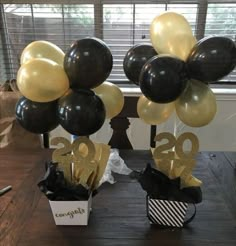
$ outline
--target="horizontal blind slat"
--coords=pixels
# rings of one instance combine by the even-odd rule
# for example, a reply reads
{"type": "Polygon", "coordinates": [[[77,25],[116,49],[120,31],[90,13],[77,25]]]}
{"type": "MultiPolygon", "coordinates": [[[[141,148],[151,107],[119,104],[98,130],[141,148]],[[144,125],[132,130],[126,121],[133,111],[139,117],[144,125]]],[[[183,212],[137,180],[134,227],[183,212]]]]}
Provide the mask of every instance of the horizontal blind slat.
{"type": "MultiPolygon", "coordinates": [[[[35,39],[40,39],[47,40],[54,43],[66,51],[73,42],[77,40],[88,36],[101,35],[111,50],[114,58],[114,66],[109,79],[123,80],[127,80],[123,70],[123,60],[125,55],[129,48],[138,43],[150,43],[150,34],[149,32],[150,24],[153,18],[164,11],[166,7],[166,1],[143,1],[139,0],[135,1],[124,0],[118,1],[105,0],[81,1],[70,1],[71,4],[67,4],[61,5],[66,1],[47,1],[51,4],[37,4],[41,1],[26,1],[22,4],[15,5],[14,2],[20,3],[20,1],[11,1],[12,4],[4,4],[8,30],[8,34],[10,38],[10,43],[2,43],[3,49],[0,48],[0,55],[6,47],[7,53],[11,53],[10,57],[3,56],[2,60],[4,64],[0,68],[0,77],[8,75],[15,76],[18,68],[20,55],[24,47],[35,39]],[[95,19],[95,4],[103,4],[103,16],[95,19]],[[25,3],[34,3],[31,10],[31,5],[25,3]]],[[[235,8],[236,4],[225,4],[227,0],[222,4],[208,4],[208,12],[206,22],[197,21],[200,26],[206,24],[205,35],[215,35],[219,34],[235,39],[236,34],[235,25],[235,8]]],[[[168,1],[167,10],[175,11],[180,13],[186,17],[194,32],[197,18],[201,18],[201,13],[198,13],[198,1],[184,0],[168,1]]],[[[236,70],[226,78],[230,81],[236,81],[236,70]]]]}

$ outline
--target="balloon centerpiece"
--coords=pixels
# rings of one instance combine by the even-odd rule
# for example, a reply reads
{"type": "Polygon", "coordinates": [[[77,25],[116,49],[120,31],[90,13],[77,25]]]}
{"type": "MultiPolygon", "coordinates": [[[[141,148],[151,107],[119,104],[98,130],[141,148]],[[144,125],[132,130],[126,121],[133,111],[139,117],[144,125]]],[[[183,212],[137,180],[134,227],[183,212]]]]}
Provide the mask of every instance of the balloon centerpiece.
{"type": "MultiPolygon", "coordinates": [[[[49,199],[53,214],[57,213],[58,205],[54,206],[52,201],[65,200],[63,201],[87,200],[87,214],[89,214],[91,195],[99,186],[99,182],[103,175],[110,153],[110,146],[103,144],[95,144],[86,137],[98,131],[102,126],[106,118],[110,119],[119,114],[123,107],[124,103],[124,98],[120,89],[115,85],[105,81],[108,77],[112,69],[113,61],[111,51],[103,41],[96,38],[86,38],[74,42],[65,54],[58,46],[46,41],[36,41],[31,43],[23,50],[21,58],[21,66],[17,74],[17,84],[20,91],[23,96],[17,103],[16,108],[16,118],[22,127],[29,131],[38,134],[48,133],[60,125],[71,134],[79,136],[73,143],[64,138],[58,137],[51,140],[51,144],[59,146],[52,154],[52,162],[48,163],[47,168],[47,172],[42,181],[38,184],[41,190],[49,199]]],[[[60,221],[54,216],[56,224],[75,224],[72,221],[68,222],[60,221]]],[[[79,219],[87,223],[88,217],[84,215],[79,219]]]]}
{"type": "MultiPolygon", "coordinates": [[[[235,44],[231,39],[224,37],[208,37],[197,41],[192,32],[191,27],[187,20],[182,15],[172,12],[166,12],[153,19],[150,28],[150,34],[152,45],[136,45],[130,48],[125,56],[123,64],[125,74],[129,80],[139,86],[143,94],[139,99],[137,105],[137,111],[140,118],[147,124],[156,125],[166,122],[174,111],[182,122],[191,127],[203,127],[210,123],[214,118],[217,111],[216,99],[214,94],[207,83],[215,82],[230,73],[234,68],[236,64],[236,48],[235,44]]],[[[140,174],[139,181],[144,189],[148,194],[148,215],[151,223],[172,226],[182,226],[186,223],[179,221],[171,216],[172,224],[156,214],[154,211],[161,211],[162,214],[169,214],[169,211],[163,211],[164,206],[178,211],[178,208],[173,205],[169,200],[174,200],[180,202],[178,206],[185,206],[184,203],[197,203],[201,201],[201,181],[192,176],[191,173],[195,163],[194,156],[198,150],[198,139],[193,133],[184,133],[176,139],[171,133],[161,133],[154,138],[156,142],[166,141],[158,145],[153,151],[153,156],[157,170],[148,165],[144,171],[140,174]],[[191,146],[190,151],[184,151],[183,146],[186,140],[190,140],[191,146]]],[[[180,217],[184,218],[184,214],[175,215],[180,217]]]]}
{"type": "Polygon", "coordinates": [[[65,55],[59,47],[47,41],[35,41],[29,44],[23,51],[21,57],[21,66],[17,74],[17,85],[24,98],[17,103],[16,108],[16,113],[17,119],[23,128],[29,131],[40,134],[48,132],[60,125],[67,131],[72,134],[80,136],[87,136],[93,134],[101,128],[106,118],[110,119],[119,114],[123,107],[124,103],[124,98],[122,93],[118,86],[105,81],[108,77],[112,69],[113,61],[111,51],[103,41],[96,38],[84,38],[73,43],[65,55]],[[54,124],[47,123],[52,121],[54,124]],[[33,120],[37,118],[37,122],[33,120]]]}
{"type": "Polygon", "coordinates": [[[192,32],[191,27],[187,20],[180,14],[168,11],[154,18],[150,26],[150,36],[153,47],[147,44],[139,44],[132,47],[128,51],[124,59],[123,65],[125,74],[129,80],[139,86],[143,94],[140,98],[137,105],[137,111],[139,116],[144,122],[154,125],[165,122],[173,112],[173,104],[177,115],[183,123],[191,127],[200,127],[205,126],[213,120],[217,110],[215,97],[208,84],[217,81],[230,73],[235,68],[236,62],[236,47],[234,42],[230,39],[226,37],[207,37],[197,41],[192,32]]]}

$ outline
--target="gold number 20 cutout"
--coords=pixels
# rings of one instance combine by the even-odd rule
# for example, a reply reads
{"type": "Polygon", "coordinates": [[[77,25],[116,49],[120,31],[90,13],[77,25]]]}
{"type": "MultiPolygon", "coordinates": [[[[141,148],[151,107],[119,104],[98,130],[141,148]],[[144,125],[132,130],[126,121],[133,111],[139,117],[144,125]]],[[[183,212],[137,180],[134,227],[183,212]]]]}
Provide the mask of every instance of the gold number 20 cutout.
{"type": "Polygon", "coordinates": [[[197,153],[199,149],[199,142],[197,136],[190,132],[187,132],[182,134],[177,138],[172,134],[168,132],[164,132],[157,135],[154,140],[157,142],[160,142],[165,139],[167,140],[167,143],[165,143],[155,148],[154,153],[154,158],[159,159],[167,159],[171,160],[175,158],[175,153],[176,153],[180,160],[181,159],[190,159],[194,158],[197,153]],[[184,151],[184,142],[188,139],[191,143],[191,150],[187,152],[188,151],[184,151]],[[173,151],[169,149],[175,149],[175,152],[173,151]]]}

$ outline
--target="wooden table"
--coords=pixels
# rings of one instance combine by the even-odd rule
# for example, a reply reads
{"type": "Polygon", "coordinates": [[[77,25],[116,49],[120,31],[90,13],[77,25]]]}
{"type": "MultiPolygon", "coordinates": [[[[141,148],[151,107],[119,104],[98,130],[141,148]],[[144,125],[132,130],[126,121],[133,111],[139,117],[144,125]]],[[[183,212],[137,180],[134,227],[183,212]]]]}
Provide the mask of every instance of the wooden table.
{"type": "MultiPolygon", "coordinates": [[[[199,246],[204,245],[215,245],[219,246],[236,245],[236,222],[229,209],[221,192],[221,187],[209,167],[210,156],[206,153],[200,153],[198,156],[198,163],[194,174],[199,178],[203,180],[204,184],[202,188],[204,199],[202,203],[197,206],[197,214],[195,219],[188,227],[181,229],[161,229],[150,226],[149,222],[146,216],[145,203],[145,193],[137,182],[126,176],[116,175],[117,183],[113,185],[106,184],[101,187],[100,191],[93,200],[93,211],[90,216],[89,225],[86,227],[72,226],[56,226],[53,219],[47,199],[41,194],[36,185],[38,181],[44,174],[44,165],[43,161],[50,158],[50,150],[45,150],[34,152],[16,152],[0,150],[0,188],[12,184],[13,190],[0,197],[0,246],[13,246],[18,245],[23,246],[80,245],[93,245],[98,246],[115,245],[120,246],[127,245],[132,246],[147,245],[159,245],[163,246],[172,245],[176,246],[181,245],[185,245],[189,246],[194,245],[199,246]]],[[[122,151],[121,155],[129,167],[135,169],[140,169],[144,167],[147,162],[151,160],[150,152],[145,151],[122,151]]]]}

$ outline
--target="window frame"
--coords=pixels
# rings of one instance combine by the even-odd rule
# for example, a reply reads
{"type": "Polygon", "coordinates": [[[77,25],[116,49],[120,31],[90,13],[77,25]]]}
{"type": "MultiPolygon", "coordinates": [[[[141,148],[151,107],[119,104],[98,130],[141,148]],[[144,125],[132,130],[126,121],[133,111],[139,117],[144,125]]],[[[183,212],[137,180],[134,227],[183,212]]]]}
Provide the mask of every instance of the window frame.
{"type": "MultiPolygon", "coordinates": [[[[205,33],[205,29],[207,16],[208,4],[214,3],[219,4],[223,2],[219,0],[168,0],[170,1],[162,0],[147,0],[149,1],[141,0],[79,0],[72,0],[68,1],[62,0],[57,1],[55,0],[48,0],[46,4],[55,4],[61,5],[66,4],[94,4],[94,33],[97,38],[103,39],[103,13],[104,5],[107,4],[111,5],[112,4],[133,4],[135,7],[135,4],[165,4],[166,8],[170,4],[197,4],[197,15],[195,31],[195,35],[198,40],[203,38],[205,33]]],[[[9,1],[1,0],[0,5],[0,11],[1,9],[0,18],[0,29],[2,29],[2,35],[3,43],[7,46],[9,42],[9,39],[6,26],[6,20],[4,20],[5,16],[3,5],[9,3],[9,1]]],[[[226,81],[211,83],[211,87],[222,88],[236,88],[236,81],[230,81],[224,80],[226,81]]],[[[43,0],[13,0],[9,4],[30,4],[32,7],[32,4],[45,4],[43,0]]],[[[135,85],[130,83],[127,78],[127,81],[122,80],[112,81],[115,83],[123,87],[138,87],[135,85]]],[[[10,61],[9,57],[11,57],[11,49],[3,49],[3,55],[4,59],[8,59],[10,61]]],[[[11,62],[6,63],[9,67],[4,68],[10,72],[10,74],[14,74],[11,62]]],[[[236,4],[236,0],[224,0],[224,3],[231,3],[236,4]]]]}

